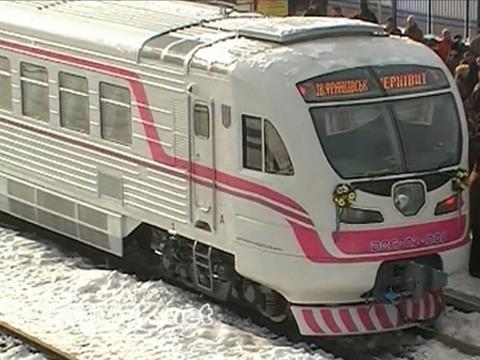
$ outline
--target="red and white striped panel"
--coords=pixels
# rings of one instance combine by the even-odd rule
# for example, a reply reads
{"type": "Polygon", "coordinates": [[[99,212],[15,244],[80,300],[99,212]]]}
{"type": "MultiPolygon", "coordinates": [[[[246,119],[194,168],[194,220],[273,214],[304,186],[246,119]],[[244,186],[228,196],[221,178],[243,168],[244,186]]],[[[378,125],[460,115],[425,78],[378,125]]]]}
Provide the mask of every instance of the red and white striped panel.
{"type": "Polygon", "coordinates": [[[421,321],[434,318],[442,312],[444,305],[444,298],[441,292],[427,293],[416,303],[412,300],[402,300],[396,305],[387,304],[361,305],[357,305],[330,307],[292,306],[292,311],[297,323],[300,333],[306,336],[324,336],[347,335],[373,333],[389,331],[395,330],[412,326],[421,321]]]}

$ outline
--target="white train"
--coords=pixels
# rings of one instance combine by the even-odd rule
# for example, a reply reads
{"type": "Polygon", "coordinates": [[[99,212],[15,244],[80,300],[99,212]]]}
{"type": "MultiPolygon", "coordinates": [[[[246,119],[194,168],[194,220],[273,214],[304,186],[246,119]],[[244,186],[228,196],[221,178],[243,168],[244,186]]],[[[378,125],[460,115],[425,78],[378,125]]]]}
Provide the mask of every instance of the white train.
{"type": "Polygon", "coordinates": [[[149,251],[160,272],[217,298],[247,303],[275,321],[294,320],[302,335],[340,335],[390,331],[435,318],[444,308],[443,291],[448,275],[463,267],[469,254],[468,199],[461,187],[467,162],[467,129],[461,100],[447,69],[429,48],[405,39],[387,37],[378,26],[354,20],[322,18],[267,18],[257,14],[228,12],[218,7],[179,1],[21,1],[0,3],[0,210],[121,257],[134,250],[149,251]]]}

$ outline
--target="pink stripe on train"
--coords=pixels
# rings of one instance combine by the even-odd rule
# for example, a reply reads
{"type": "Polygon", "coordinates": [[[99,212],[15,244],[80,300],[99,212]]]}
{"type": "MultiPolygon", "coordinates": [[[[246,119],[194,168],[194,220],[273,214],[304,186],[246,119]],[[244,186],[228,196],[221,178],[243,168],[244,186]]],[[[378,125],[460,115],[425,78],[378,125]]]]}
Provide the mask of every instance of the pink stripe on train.
{"type": "Polygon", "coordinates": [[[208,179],[213,179],[228,186],[232,186],[240,190],[251,192],[295,210],[305,215],[308,215],[305,209],[292,199],[278,192],[260,184],[225,173],[219,172],[215,169],[209,168],[184,159],[174,157],[166,153],[161,144],[152,113],[148,108],[149,104],[148,97],[137,73],[131,70],[108,64],[98,62],[66,54],[5,40],[0,40],[0,47],[10,50],[50,61],[72,65],[84,69],[123,79],[127,81],[132,91],[134,98],[139,105],[137,106],[152,159],[157,162],[182,170],[186,169],[198,176],[208,179]]]}
{"type": "MultiPolygon", "coordinates": [[[[69,143],[102,153],[179,177],[191,176],[193,181],[202,182],[210,187],[209,181],[215,180],[218,189],[240,198],[247,199],[260,205],[265,206],[278,213],[287,221],[298,244],[307,259],[313,262],[326,263],[345,263],[381,261],[402,258],[408,256],[418,256],[431,253],[432,249],[425,249],[421,251],[399,251],[389,254],[380,254],[348,258],[335,256],[326,249],[316,230],[312,228],[314,224],[307,211],[293,199],[285,195],[258,183],[206,167],[184,159],[174,157],[168,154],[160,144],[160,139],[154,123],[153,115],[148,108],[148,97],[137,73],[131,70],[63,53],[56,52],[25,44],[0,39],[0,47],[19,53],[38,58],[120,78],[128,82],[138,106],[137,106],[152,160],[157,164],[153,164],[124,153],[102,147],[84,140],[68,138],[57,132],[46,129],[42,129],[2,118],[1,121],[69,143]],[[231,190],[226,187],[233,188],[249,194],[231,190]]],[[[469,243],[466,237],[442,246],[435,247],[434,252],[447,251],[469,243]]]]}
{"type": "Polygon", "coordinates": [[[346,254],[356,255],[374,253],[376,254],[423,248],[438,245],[443,245],[459,239],[463,236],[465,229],[467,220],[465,215],[445,220],[413,225],[388,228],[356,231],[340,231],[332,233],[334,241],[339,250],[346,254]]]}
{"type": "Polygon", "coordinates": [[[417,302],[410,299],[401,300],[398,305],[384,304],[365,305],[367,304],[346,306],[330,307],[292,306],[292,312],[297,322],[298,327],[301,334],[307,336],[330,336],[349,335],[384,332],[400,329],[413,326],[419,322],[435,318],[442,312],[444,304],[443,294],[440,292],[431,292],[426,294],[417,302]]]}

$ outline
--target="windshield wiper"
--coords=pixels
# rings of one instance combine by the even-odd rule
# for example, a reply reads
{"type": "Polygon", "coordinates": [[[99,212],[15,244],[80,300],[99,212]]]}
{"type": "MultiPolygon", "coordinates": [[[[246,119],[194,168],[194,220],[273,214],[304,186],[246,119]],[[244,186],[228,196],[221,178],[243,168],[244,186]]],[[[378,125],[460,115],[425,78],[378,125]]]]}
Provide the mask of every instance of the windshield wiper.
{"type": "Polygon", "coordinates": [[[385,176],[396,175],[396,171],[397,173],[399,169],[382,169],[382,170],[366,172],[363,177],[376,178],[385,176]]]}
{"type": "Polygon", "coordinates": [[[437,165],[436,166],[432,171],[438,171],[442,169],[443,168],[449,166],[447,167],[455,166],[455,162],[453,158],[452,160],[452,155],[451,157],[441,162],[437,165]]]}

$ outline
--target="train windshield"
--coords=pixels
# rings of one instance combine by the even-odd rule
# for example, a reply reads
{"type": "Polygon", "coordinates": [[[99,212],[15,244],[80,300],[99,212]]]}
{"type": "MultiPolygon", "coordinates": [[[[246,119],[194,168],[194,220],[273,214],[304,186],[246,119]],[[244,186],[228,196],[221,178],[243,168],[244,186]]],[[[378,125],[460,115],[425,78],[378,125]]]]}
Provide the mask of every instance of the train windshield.
{"type": "Polygon", "coordinates": [[[429,171],[456,164],[460,161],[462,142],[460,122],[454,99],[450,93],[441,95],[363,105],[343,106],[320,108],[312,108],[311,111],[316,131],[329,162],[342,178],[354,178],[396,174],[408,172],[420,172],[429,171]]]}

